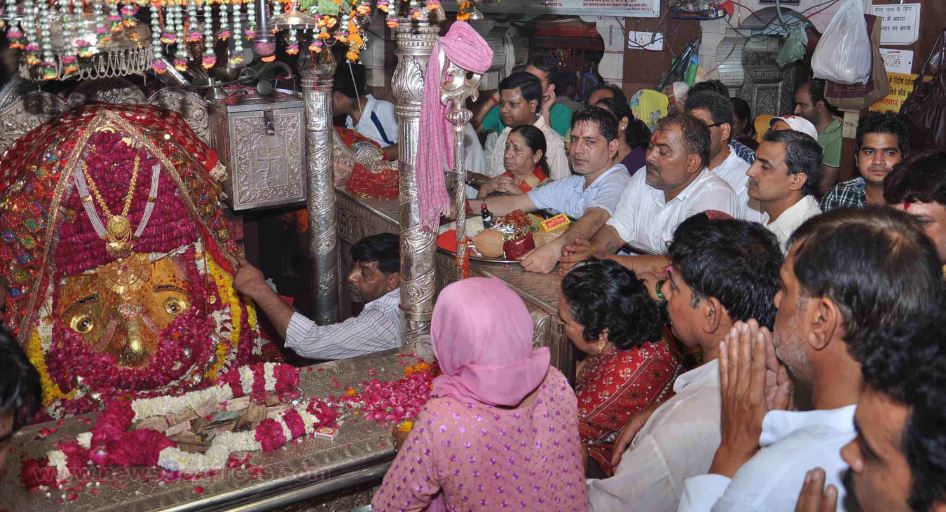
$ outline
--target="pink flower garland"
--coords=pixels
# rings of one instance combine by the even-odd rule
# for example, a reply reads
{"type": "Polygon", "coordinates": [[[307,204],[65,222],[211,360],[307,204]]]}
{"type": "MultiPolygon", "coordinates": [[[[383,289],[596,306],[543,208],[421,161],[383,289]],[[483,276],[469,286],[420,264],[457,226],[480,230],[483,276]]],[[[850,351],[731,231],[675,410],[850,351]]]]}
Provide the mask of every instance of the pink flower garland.
{"type": "MultiPolygon", "coordinates": [[[[160,453],[166,448],[177,446],[164,433],[150,429],[129,430],[135,419],[135,413],[130,400],[110,400],[91,430],[87,448],[81,445],[82,434],[74,440],[58,442],[55,449],[46,457],[23,460],[21,468],[21,480],[28,489],[43,486],[51,487],[63,480],[59,475],[60,468],[52,465],[52,455],[60,451],[65,459],[68,476],[81,475],[90,463],[100,468],[112,467],[149,466],[158,466],[160,453]]],[[[240,383],[241,370],[250,371],[253,377],[252,388],[264,398],[268,386],[282,395],[295,392],[299,382],[299,370],[287,364],[273,365],[272,373],[274,381],[270,387],[265,384],[265,364],[260,363],[247,367],[233,369],[223,376],[218,386],[229,386],[235,398],[243,395],[240,383]]],[[[298,410],[290,407],[281,417],[292,437],[288,440],[281,424],[274,419],[268,418],[260,423],[255,430],[254,437],[261,445],[264,451],[271,451],[282,446],[289,440],[305,436],[306,426],[298,410]]],[[[332,425],[337,417],[336,413],[320,400],[312,398],[305,406],[305,411],[314,416],[317,423],[315,427],[332,425]]]]}

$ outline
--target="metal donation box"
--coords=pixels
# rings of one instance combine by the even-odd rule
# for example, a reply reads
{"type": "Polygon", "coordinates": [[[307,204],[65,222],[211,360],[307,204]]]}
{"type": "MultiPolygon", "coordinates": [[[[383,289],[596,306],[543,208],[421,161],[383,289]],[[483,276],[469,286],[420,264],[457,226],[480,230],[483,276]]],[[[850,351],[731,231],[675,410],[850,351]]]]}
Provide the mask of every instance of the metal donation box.
{"type": "Polygon", "coordinates": [[[228,178],[225,184],[228,205],[235,211],[300,204],[306,199],[304,130],[305,126],[304,104],[301,98],[291,94],[279,93],[265,98],[247,90],[246,94],[232,94],[223,100],[212,102],[210,112],[211,144],[228,171],[228,178]]]}

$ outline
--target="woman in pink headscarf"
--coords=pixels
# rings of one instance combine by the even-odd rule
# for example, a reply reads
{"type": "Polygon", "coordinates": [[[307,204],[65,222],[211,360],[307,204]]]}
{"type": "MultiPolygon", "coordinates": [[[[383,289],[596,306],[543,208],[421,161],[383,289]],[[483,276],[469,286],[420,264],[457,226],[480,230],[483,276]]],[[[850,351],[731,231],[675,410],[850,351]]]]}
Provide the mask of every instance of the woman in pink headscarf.
{"type": "Polygon", "coordinates": [[[517,510],[570,511],[587,510],[587,493],[580,451],[576,397],[563,375],[550,365],[548,348],[532,348],[533,323],[523,301],[497,278],[469,278],[444,288],[434,309],[431,327],[434,351],[443,374],[434,380],[431,399],[419,414],[410,433],[373,500],[373,511],[448,510],[500,510],[511,507],[517,510]]]}

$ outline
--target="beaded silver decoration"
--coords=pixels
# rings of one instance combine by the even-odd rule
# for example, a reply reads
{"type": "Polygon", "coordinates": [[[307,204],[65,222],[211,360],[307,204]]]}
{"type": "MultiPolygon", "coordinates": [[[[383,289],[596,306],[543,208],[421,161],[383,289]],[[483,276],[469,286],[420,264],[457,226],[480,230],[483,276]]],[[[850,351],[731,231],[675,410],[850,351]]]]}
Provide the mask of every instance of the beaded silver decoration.
{"type": "Polygon", "coordinates": [[[152,63],[152,68],[155,72],[160,73],[166,72],[166,65],[163,56],[162,37],[158,35],[163,33],[160,22],[161,16],[161,9],[153,3],[150,6],[150,16],[152,39],[151,41],[153,58],[152,63]]]}
{"type": "Polygon", "coordinates": [[[233,31],[232,35],[234,44],[233,54],[230,56],[228,61],[230,65],[237,65],[243,63],[243,36],[241,24],[241,2],[238,0],[231,0],[231,15],[233,26],[233,31]]]}
{"type": "Polygon", "coordinates": [[[186,71],[188,67],[187,43],[185,38],[183,14],[181,4],[174,4],[171,9],[175,11],[175,22],[176,46],[174,63],[175,69],[182,72],[186,71]]]}
{"type": "Polygon", "coordinates": [[[209,69],[215,65],[216,59],[214,48],[215,40],[213,31],[212,14],[212,6],[208,0],[204,0],[203,9],[203,13],[204,25],[203,29],[205,49],[202,58],[202,68],[209,69]]]}

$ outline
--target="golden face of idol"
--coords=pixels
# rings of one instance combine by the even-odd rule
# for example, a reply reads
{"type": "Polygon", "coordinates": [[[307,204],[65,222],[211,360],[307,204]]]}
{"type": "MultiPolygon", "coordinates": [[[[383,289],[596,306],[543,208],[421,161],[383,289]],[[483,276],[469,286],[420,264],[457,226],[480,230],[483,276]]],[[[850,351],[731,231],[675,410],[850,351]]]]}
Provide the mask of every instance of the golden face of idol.
{"type": "Polygon", "coordinates": [[[161,333],[176,317],[191,308],[191,299],[185,274],[179,262],[172,255],[152,262],[145,253],[133,255],[102,266],[91,273],[66,278],[61,287],[56,313],[67,328],[79,334],[82,340],[98,352],[112,354],[121,366],[133,368],[144,366],[158,347],[161,333]]]}

